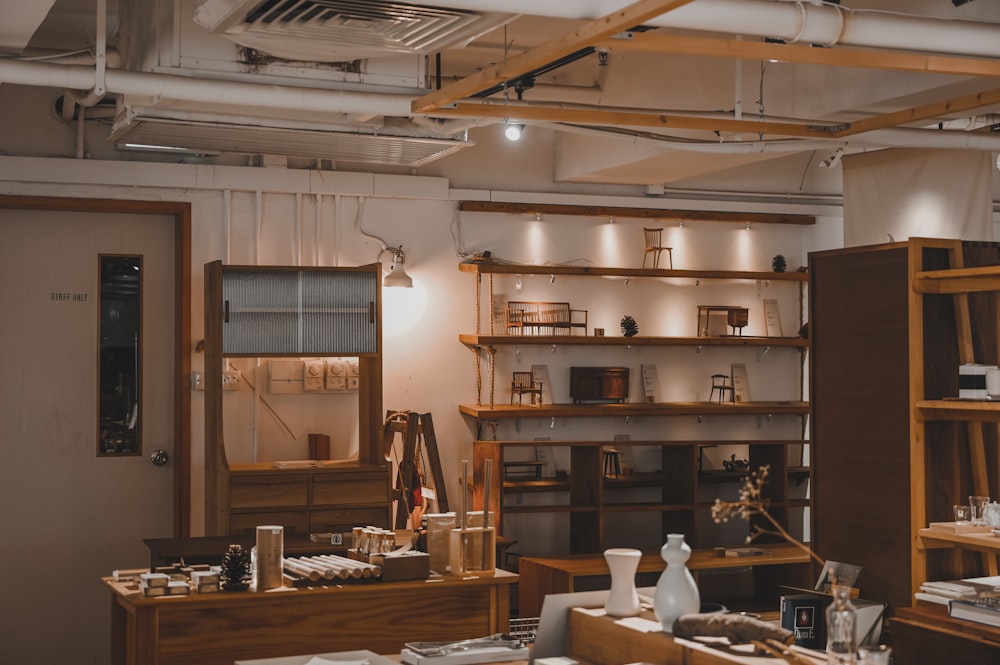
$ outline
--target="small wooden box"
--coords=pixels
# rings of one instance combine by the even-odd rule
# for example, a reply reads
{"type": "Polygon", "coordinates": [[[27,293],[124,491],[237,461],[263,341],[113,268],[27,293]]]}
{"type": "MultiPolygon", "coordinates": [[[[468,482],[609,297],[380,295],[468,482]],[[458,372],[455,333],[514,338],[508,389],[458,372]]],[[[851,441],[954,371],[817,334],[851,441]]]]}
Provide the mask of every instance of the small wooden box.
{"type": "Polygon", "coordinates": [[[430,556],[426,553],[409,550],[405,552],[395,553],[378,553],[370,555],[370,563],[381,567],[381,581],[388,582],[427,579],[430,574],[430,556]]]}

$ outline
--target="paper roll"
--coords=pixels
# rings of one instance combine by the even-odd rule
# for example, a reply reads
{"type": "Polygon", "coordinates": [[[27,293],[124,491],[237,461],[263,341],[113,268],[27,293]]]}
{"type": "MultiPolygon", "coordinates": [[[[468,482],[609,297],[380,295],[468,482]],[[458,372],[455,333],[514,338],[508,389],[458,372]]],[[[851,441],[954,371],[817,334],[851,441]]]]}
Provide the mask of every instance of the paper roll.
{"type": "Polygon", "coordinates": [[[281,587],[283,583],[283,526],[268,525],[256,527],[256,586],[258,591],[281,587]]]}

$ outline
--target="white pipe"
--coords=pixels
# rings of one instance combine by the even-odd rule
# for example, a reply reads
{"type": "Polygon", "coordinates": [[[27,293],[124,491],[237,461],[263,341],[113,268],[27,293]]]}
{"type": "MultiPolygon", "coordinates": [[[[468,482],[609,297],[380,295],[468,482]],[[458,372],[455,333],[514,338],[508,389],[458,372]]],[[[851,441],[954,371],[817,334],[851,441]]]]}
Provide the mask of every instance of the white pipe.
{"type": "MultiPolygon", "coordinates": [[[[774,38],[811,44],[840,44],[853,46],[955,54],[983,57],[1000,57],[1000,24],[848,9],[827,3],[777,2],[766,0],[698,0],[645,22],[649,25],[691,30],[774,38]]],[[[435,6],[483,11],[495,11],[573,19],[594,19],[606,16],[631,4],[631,0],[576,0],[572,2],[540,2],[536,0],[433,0],[435,6]]]]}

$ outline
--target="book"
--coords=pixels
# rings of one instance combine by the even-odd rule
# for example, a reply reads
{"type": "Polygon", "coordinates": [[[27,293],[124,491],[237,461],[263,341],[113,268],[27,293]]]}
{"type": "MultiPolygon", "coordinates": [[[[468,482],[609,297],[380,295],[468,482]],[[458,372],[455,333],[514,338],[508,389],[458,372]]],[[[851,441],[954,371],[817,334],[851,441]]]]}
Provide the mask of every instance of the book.
{"type": "Polygon", "coordinates": [[[826,647],[824,629],[825,625],[824,610],[830,599],[814,594],[793,594],[782,596],[780,600],[780,622],[782,627],[794,633],[794,643],[799,646],[807,648],[822,649],[826,647]]]}
{"type": "Polygon", "coordinates": [[[945,605],[951,600],[973,600],[981,595],[986,594],[1000,593],[1000,575],[942,581],[930,581],[922,583],[919,591],[913,595],[916,600],[945,605]]]}
{"type": "Polygon", "coordinates": [[[771,552],[762,548],[756,547],[743,547],[739,548],[726,548],[725,553],[725,557],[745,557],[760,556],[772,553],[771,552]]]}
{"type": "Polygon", "coordinates": [[[1000,594],[978,596],[974,599],[953,599],[949,601],[948,606],[949,616],[988,625],[1000,627],[1000,594]]]}

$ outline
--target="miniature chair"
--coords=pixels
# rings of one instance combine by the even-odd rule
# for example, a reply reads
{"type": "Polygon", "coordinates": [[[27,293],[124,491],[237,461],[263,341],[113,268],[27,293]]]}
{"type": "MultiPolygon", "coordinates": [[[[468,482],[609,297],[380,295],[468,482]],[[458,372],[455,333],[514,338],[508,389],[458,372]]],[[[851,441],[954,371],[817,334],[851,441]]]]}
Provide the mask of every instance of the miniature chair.
{"type": "Polygon", "coordinates": [[[661,245],[663,228],[644,228],[645,248],[643,258],[642,267],[645,267],[646,258],[651,252],[653,255],[653,268],[657,268],[661,252],[665,251],[668,255],[669,264],[669,268],[672,269],[672,247],[666,247],[661,245]]]}
{"type": "Polygon", "coordinates": [[[518,395],[518,402],[520,406],[523,394],[529,394],[531,397],[531,405],[542,405],[542,382],[534,380],[532,372],[528,371],[526,372],[513,372],[513,376],[511,386],[511,403],[513,403],[514,395],[518,395]]]}
{"type": "Polygon", "coordinates": [[[712,385],[709,402],[712,402],[717,391],[718,393],[718,403],[725,401],[734,402],[734,387],[730,382],[729,376],[724,374],[713,374],[711,377],[712,385]],[[725,398],[728,392],[728,399],[725,398]]]}

